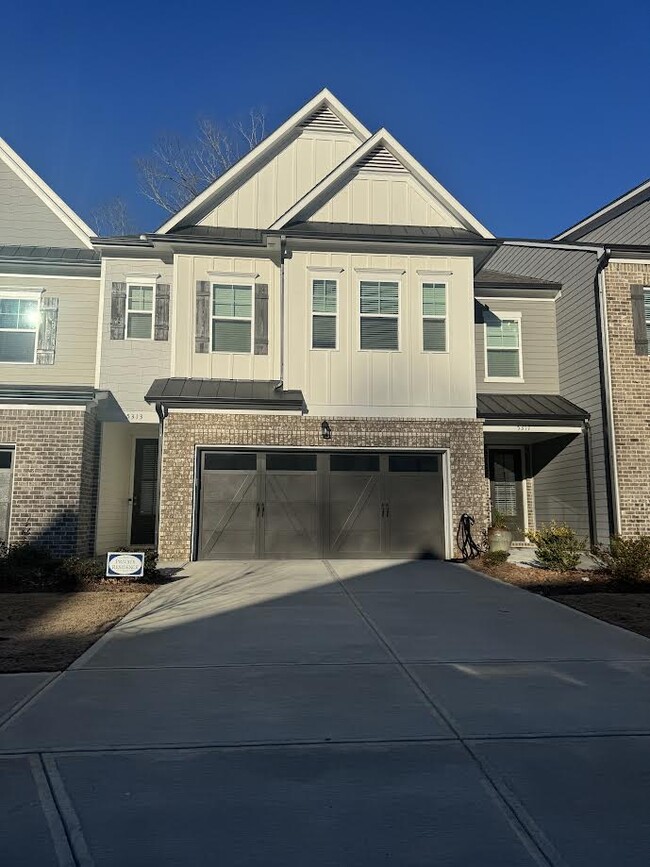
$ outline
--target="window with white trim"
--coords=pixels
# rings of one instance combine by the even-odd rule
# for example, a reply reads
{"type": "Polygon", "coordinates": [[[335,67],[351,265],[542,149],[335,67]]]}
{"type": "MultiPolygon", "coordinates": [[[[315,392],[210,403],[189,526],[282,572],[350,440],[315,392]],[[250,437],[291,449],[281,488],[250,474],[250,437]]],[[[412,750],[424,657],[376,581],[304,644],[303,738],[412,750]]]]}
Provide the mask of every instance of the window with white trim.
{"type": "Polygon", "coordinates": [[[312,284],[312,349],[337,349],[337,302],[338,286],[336,280],[328,279],[313,279],[312,284]]]}
{"type": "Polygon", "coordinates": [[[365,350],[399,350],[399,283],[395,281],[368,281],[362,280],[360,284],[360,349],[365,350]]]}
{"type": "Polygon", "coordinates": [[[40,319],[39,300],[33,297],[0,297],[0,362],[19,363],[35,363],[38,331],[40,319]]]}
{"type": "Polygon", "coordinates": [[[504,314],[500,314],[490,311],[485,326],[486,379],[508,380],[522,378],[521,339],[521,317],[504,314]]]}
{"type": "Polygon", "coordinates": [[[647,339],[650,346],[650,288],[644,286],[643,292],[644,312],[644,316],[646,329],[647,339]]]}
{"type": "Polygon", "coordinates": [[[439,282],[424,282],[422,286],[423,345],[423,350],[429,352],[447,352],[447,284],[439,282]]]}
{"type": "Polygon", "coordinates": [[[240,353],[250,353],[252,349],[253,297],[253,285],[246,285],[214,283],[212,287],[212,351],[217,352],[240,353]]]}
{"type": "Polygon", "coordinates": [[[127,284],[126,335],[127,339],[140,339],[149,340],[153,338],[154,317],[155,285],[127,284]]]}

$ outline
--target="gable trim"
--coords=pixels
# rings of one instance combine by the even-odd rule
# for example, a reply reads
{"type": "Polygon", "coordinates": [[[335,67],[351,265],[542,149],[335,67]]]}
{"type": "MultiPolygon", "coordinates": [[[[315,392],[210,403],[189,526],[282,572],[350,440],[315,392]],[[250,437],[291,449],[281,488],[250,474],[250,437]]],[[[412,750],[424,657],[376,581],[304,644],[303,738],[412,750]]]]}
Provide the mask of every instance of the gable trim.
{"type": "Polygon", "coordinates": [[[353,153],[308,192],[284,214],[269,227],[272,231],[285,228],[292,222],[304,220],[306,212],[311,208],[321,205],[342,188],[354,169],[362,168],[367,158],[375,149],[382,147],[408,170],[411,174],[430,194],[438,202],[449,211],[466,227],[486,238],[495,237],[468,211],[413,157],[406,151],[388,131],[382,128],[358,147],[353,153]]]}
{"type": "Polygon", "coordinates": [[[300,129],[302,124],[313,116],[318,109],[324,107],[328,108],[343,121],[362,142],[370,138],[371,134],[328,89],[323,89],[310,101],[218,178],[201,193],[165,222],[155,233],[166,234],[172,231],[182,223],[192,221],[192,216],[201,209],[213,198],[217,199],[220,192],[226,189],[231,194],[233,184],[252,167],[263,159],[264,155],[275,147],[293,132],[300,129]]]}
{"type": "Polygon", "coordinates": [[[93,248],[89,238],[95,234],[81,219],[31,168],[4,140],[0,137],[0,158],[15,174],[76,236],[88,248],[93,248]]]}
{"type": "Polygon", "coordinates": [[[589,232],[626,213],[644,202],[650,198],[650,178],[612,201],[554,237],[554,240],[577,240],[589,232]]]}

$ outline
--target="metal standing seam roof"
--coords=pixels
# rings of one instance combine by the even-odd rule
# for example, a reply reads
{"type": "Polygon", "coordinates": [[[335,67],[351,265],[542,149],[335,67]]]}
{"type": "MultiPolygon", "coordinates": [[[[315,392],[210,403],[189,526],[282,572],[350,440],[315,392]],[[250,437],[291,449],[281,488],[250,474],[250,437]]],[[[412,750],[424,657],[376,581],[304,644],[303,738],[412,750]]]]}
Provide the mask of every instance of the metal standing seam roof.
{"type": "Polygon", "coordinates": [[[72,404],[76,405],[89,403],[96,398],[97,392],[92,386],[80,385],[19,385],[7,383],[0,383],[0,403],[19,404],[25,403],[34,404],[72,404]]]}
{"type": "Polygon", "coordinates": [[[556,395],[501,394],[477,394],[477,416],[486,420],[504,420],[523,419],[535,421],[584,421],[589,418],[590,414],[564,397],[556,395]]]}
{"type": "Polygon", "coordinates": [[[563,288],[561,283],[510,273],[502,273],[488,269],[483,269],[474,277],[474,284],[476,289],[485,288],[539,289],[546,289],[559,291],[563,288]]]}
{"type": "Polygon", "coordinates": [[[19,245],[0,245],[0,259],[15,259],[53,263],[58,264],[91,265],[100,263],[100,255],[98,251],[79,248],[66,248],[19,245]]]}
{"type": "Polygon", "coordinates": [[[320,237],[354,239],[378,238],[391,240],[430,241],[438,242],[445,241],[454,242],[461,241],[465,242],[472,241],[495,244],[495,239],[487,239],[475,232],[463,228],[423,226],[346,223],[334,223],[305,221],[294,223],[282,229],[280,233],[292,236],[320,237]]]}
{"type": "Polygon", "coordinates": [[[304,397],[300,390],[283,390],[279,380],[261,381],[243,380],[181,378],[155,379],[144,398],[148,403],[160,403],[170,408],[239,408],[289,410],[302,410],[304,406],[304,397]]]}

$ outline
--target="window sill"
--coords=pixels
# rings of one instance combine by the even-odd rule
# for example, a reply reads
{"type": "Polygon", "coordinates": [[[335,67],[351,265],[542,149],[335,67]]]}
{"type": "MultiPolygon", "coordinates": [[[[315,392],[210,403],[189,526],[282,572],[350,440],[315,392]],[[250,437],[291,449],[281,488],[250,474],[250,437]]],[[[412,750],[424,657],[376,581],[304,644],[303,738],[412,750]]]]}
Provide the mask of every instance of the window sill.
{"type": "Polygon", "coordinates": [[[524,378],[520,377],[485,377],[484,382],[488,383],[492,382],[507,383],[523,383],[525,382],[524,378]]]}

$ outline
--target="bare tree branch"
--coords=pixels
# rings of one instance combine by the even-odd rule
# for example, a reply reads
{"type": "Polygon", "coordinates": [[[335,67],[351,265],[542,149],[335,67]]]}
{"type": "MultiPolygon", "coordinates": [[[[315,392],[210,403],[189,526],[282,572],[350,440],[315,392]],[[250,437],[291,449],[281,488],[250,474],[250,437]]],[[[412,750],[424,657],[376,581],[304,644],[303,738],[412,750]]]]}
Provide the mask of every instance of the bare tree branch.
{"type": "Polygon", "coordinates": [[[98,205],[91,212],[91,224],[99,236],[121,236],[136,233],[135,223],[128,212],[128,207],[123,199],[116,197],[98,205]]]}
{"type": "Polygon", "coordinates": [[[241,155],[255,147],[265,135],[265,117],[263,111],[251,108],[246,119],[231,123],[224,127],[205,117],[198,119],[196,135],[187,141],[175,134],[162,135],[154,143],[150,155],[136,160],[136,166],[141,194],[169,213],[175,213],[200,193],[239,159],[241,155]]]}

